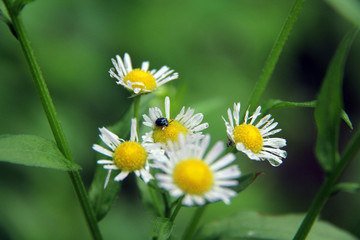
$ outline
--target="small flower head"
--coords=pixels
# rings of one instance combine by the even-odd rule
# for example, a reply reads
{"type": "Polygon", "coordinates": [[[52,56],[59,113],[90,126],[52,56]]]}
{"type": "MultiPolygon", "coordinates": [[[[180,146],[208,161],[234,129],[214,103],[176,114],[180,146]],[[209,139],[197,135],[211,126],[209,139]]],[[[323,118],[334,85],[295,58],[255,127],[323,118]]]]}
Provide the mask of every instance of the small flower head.
{"type": "Polygon", "coordinates": [[[134,95],[142,94],[151,92],[160,86],[170,81],[178,78],[178,74],[166,66],[164,66],[158,71],[154,69],[149,72],[149,62],[147,61],[143,62],[141,68],[137,68],[133,69],[131,61],[129,54],[125,53],[123,61],[119,55],[116,55],[116,59],[111,59],[113,64],[115,68],[111,68],[109,71],[111,77],[117,79],[116,83],[123,86],[130,91],[134,93],[134,95]]]}
{"type": "Polygon", "coordinates": [[[104,127],[99,128],[101,140],[112,150],[109,150],[95,143],[92,148],[96,151],[111,158],[111,160],[102,159],[97,161],[98,164],[103,164],[105,169],[109,170],[105,183],[104,187],[106,187],[112,170],[122,170],[114,179],[116,181],[121,181],[127,177],[129,173],[134,172],[137,176],[142,178],[145,183],[149,182],[153,178],[149,171],[148,159],[153,159],[158,152],[153,144],[139,144],[136,127],[136,119],[134,118],[131,123],[130,141],[125,141],[104,127]]]}
{"type": "Polygon", "coordinates": [[[241,175],[237,165],[227,166],[235,160],[235,156],[232,152],[218,159],[226,147],[220,141],[216,143],[212,149],[205,155],[207,149],[211,138],[208,134],[203,138],[184,137],[184,135],[180,134],[179,141],[175,142],[169,141],[167,146],[166,153],[163,158],[159,158],[153,163],[154,168],[159,168],[163,173],[156,174],[155,178],[157,179],[159,187],[169,191],[170,195],[174,197],[184,196],[182,203],[187,206],[198,205],[203,205],[207,202],[213,202],[221,200],[228,204],[230,203],[230,198],[235,196],[236,192],[228,188],[238,184],[237,178],[241,175]]]}
{"type": "Polygon", "coordinates": [[[223,118],[225,122],[227,134],[229,138],[236,146],[237,150],[245,153],[250,159],[257,160],[267,160],[273,166],[279,166],[282,162],[282,158],[286,158],[286,151],[279,149],[286,146],[286,140],[281,138],[270,138],[268,137],[281,131],[281,129],[273,129],[279,124],[272,119],[270,113],[264,117],[255,125],[255,121],[260,114],[261,109],[260,105],[250,118],[248,109],[246,112],[244,123],[240,124],[240,103],[234,103],[234,110],[228,109],[228,115],[229,123],[223,118]]]}
{"type": "Polygon", "coordinates": [[[177,141],[179,134],[189,135],[195,137],[202,136],[201,131],[209,127],[208,123],[201,123],[203,119],[203,114],[200,113],[194,114],[194,109],[188,108],[185,113],[185,107],[183,107],[178,115],[174,118],[170,118],[170,101],[169,97],[165,97],[165,117],[159,108],[155,107],[149,109],[149,116],[145,114],[143,116],[144,120],[143,124],[147,126],[152,128],[152,130],[143,136],[144,141],[149,142],[153,142],[166,144],[168,140],[177,141]]]}

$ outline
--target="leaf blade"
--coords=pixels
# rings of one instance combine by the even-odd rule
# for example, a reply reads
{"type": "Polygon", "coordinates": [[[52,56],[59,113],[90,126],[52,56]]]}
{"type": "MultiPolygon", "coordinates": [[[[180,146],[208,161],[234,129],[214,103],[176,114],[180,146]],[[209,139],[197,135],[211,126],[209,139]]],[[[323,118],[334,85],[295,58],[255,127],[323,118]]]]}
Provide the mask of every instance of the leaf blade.
{"type": "Polygon", "coordinates": [[[47,139],[40,137],[32,135],[2,135],[0,138],[0,161],[29,166],[36,167],[40,167],[68,171],[76,170],[80,169],[80,166],[67,160],[53,142],[47,139]]]}
{"type": "Polygon", "coordinates": [[[322,167],[326,172],[330,172],[335,166],[339,159],[338,146],[339,127],[342,105],[342,93],[341,93],[343,74],[345,62],[347,56],[354,38],[356,36],[358,29],[355,29],[345,36],[337,49],[335,54],[330,63],[322,85],[320,91],[315,109],[315,120],[317,128],[317,138],[315,150],[316,155],[319,162],[322,167]]]}

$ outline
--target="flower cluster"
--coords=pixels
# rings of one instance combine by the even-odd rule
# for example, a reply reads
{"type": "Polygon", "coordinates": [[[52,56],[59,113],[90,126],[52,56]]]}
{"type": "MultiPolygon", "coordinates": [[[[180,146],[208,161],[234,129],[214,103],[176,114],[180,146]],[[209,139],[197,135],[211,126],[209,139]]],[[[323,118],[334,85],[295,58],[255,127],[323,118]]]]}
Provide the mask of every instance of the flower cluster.
{"type": "MultiPolygon", "coordinates": [[[[112,170],[121,171],[115,176],[114,181],[123,181],[132,171],[146,183],[154,181],[157,187],[164,189],[173,197],[182,199],[182,204],[187,206],[202,205],[212,202],[222,201],[228,204],[237,193],[234,189],[238,184],[241,173],[237,164],[233,164],[236,158],[234,153],[223,154],[226,145],[219,140],[208,150],[210,143],[210,135],[201,133],[210,126],[207,122],[202,122],[204,117],[202,113],[195,113],[195,109],[183,107],[175,117],[170,117],[170,98],[166,96],[165,101],[164,113],[157,107],[150,108],[147,114],[143,114],[143,126],[150,128],[139,141],[136,116],[131,121],[130,140],[126,141],[104,127],[99,128],[101,139],[109,149],[97,144],[92,145],[94,150],[111,159],[101,159],[96,162],[102,165],[108,172],[104,187],[108,184],[112,170]]],[[[275,129],[278,123],[267,114],[256,123],[256,119],[260,116],[261,107],[257,108],[255,112],[249,118],[249,110],[246,111],[244,122],[240,123],[240,103],[234,103],[233,111],[229,108],[227,112],[228,121],[224,118],[228,140],[239,151],[245,153],[251,160],[266,160],[273,166],[279,166],[286,157],[286,151],[279,149],[286,145],[285,139],[268,137],[282,130],[275,129]]],[[[126,53],[123,60],[117,55],[112,61],[115,68],[109,70],[110,76],[117,79],[116,83],[123,86],[131,92],[133,97],[151,92],[165,83],[178,78],[178,74],[164,66],[158,70],[149,70],[149,62],[143,62],[140,69],[133,69],[130,56],[126,53]]]]}

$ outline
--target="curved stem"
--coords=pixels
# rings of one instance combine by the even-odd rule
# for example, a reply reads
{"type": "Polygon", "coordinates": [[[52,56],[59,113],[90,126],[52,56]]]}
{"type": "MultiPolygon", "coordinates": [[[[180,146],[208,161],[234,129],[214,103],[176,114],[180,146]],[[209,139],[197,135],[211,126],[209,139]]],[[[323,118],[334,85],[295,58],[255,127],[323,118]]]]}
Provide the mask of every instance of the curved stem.
{"type": "Polygon", "coordinates": [[[204,206],[200,207],[199,206],[196,210],[190,223],[189,223],[187,228],[183,237],[184,240],[188,240],[192,239],[193,234],[194,234],[196,229],[205,210],[207,205],[204,206]]]}
{"type": "Polygon", "coordinates": [[[313,201],[302,223],[293,239],[298,240],[306,239],[306,238],[312,227],[317,217],[327,201],[332,192],[336,182],[342,173],[345,168],[354,157],[360,148],[360,127],[357,132],[352,139],[345,150],[338,164],[334,169],[332,173],[328,176],[321,187],[313,201]]]}
{"type": "MultiPolygon", "coordinates": [[[[72,155],[56,113],[52,100],[45,81],[43,77],[28,38],[25,32],[23,24],[20,17],[16,13],[13,8],[13,3],[9,0],[3,0],[9,14],[14,31],[23,51],[33,79],[37,91],[45,112],[54,137],[57,145],[60,150],[68,160],[74,162],[72,155]]],[[[93,237],[93,239],[102,239],[97,223],[95,215],[89,201],[88,196],[80,175],[78,171],[68,171],[69,175],[81,205],[93,237]]]]}
{"type": "MultiPolygon", "coordinates": [[[[257,107],[259,100],[265,89],[268,83],[278,61],[280,55],[284,47],[286,41],[295,23],[305,1],[306,0],[296,0],[279,35],[274,44],[268,57],[266,61],[262,72],[259,78],[253,91],[247,106],[250,106],[250,113],[257,107]]],[[[241,119],[245,118],[243,115],[241,119]]]]}

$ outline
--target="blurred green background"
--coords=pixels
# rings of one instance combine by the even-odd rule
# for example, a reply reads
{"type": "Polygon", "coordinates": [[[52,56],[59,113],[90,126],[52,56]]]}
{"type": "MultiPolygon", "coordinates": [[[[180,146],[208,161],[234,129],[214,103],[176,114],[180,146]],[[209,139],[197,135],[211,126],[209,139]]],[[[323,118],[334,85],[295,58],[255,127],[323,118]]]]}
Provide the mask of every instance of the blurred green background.
{"type": "MultiPolygon", "coordinates": [[[[151,69],[167,65],[179,72],[181,77],[157,92],[157,101],[163,109],[163,98],[168,93],[172,98],[172,114],[176,114],[183,105],[190,106],[203,113],[210,127],[205,133],[211,133],[213,142],[220,140],[226,141],[225,127],[221,117],[235,101],[246,103],[272,46],[294,1],[285,0],[149,1],[144,0],[124,1],[53,1],[37,0],[24,8],[22,15],[26,29],[48,85],[60,119],[76,160],[83,168],[81,172],[86,185],[90,185],[96,161],[91,145],[98,141],[98,127],[114,124],[125,110],[129,101],[127,93],[109,77],[108,70],[112,65],[110,59],[117,54],[130,53],[134,66],[140,66],[142,61],[149,60],[151,69]]],[[[288,157],[280,167],[274,169],[266,162],[249,161],[244,155],[239,154],[238,162],[243,173],[265,171],[253,185],[233,199],[230,206],[220,203],[211,205],[203,218],[204,222],[232,214],[239,210],[255,210],[265,214],[278,214],[306,211],[323,179],[323,174],[314,157],[314,146],[316,135],[312,109],[280,109],[272,112],[283,131],[277,135],[287,139],[288,157]]],[[[90,239],[90,234],[70,181],[65,172],[0,163],[0,239],[90,239]]],[[[327,66],[340,40],[352,25],[322,0],[307,1],[290,37],[262,101],[272,98],[293,101],[307,101],[315,99],[327,66]]],[[[4,23],[0,23],[0,134],[35,134],[52,140],[52,136],[19,45],[4,23]]],[[[142,206],[138,194],[131,179],[124,182],[124,186],[108,216],[99,223],[105,239],[146,239],[151,230],[151,217],[142,206]]],[[[360,237],[360,198],[358,194],[340,193],[331,199],[322,212],[322,218],[360,237]]],[[[360,52],[359,36],[354,43],[345,69],[344,92],[345,108],[355,127],[359,128],[360,82],[359,60],[360,52]]],[[[360,165],[358,156],[345,171],[341,180],[359,182],[360,165]]],[[[176,221],[175,235],[182,232],[194,209],[183,207],[176,221]]],[[[346,144],[353,132],[342,122],[340,139],[341,151],[346,144]]]]}

